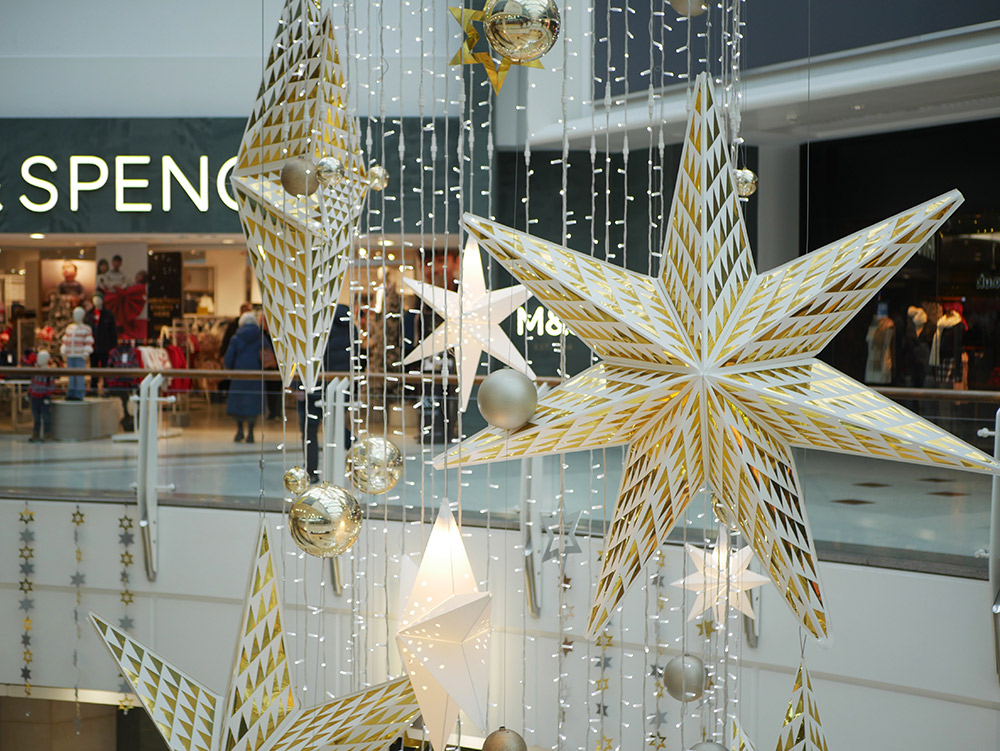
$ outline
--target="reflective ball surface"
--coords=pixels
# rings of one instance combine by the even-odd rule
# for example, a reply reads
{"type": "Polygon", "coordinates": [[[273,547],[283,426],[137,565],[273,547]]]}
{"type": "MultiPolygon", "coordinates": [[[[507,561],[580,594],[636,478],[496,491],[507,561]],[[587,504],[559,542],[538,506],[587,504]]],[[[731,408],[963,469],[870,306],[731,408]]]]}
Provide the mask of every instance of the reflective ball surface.
{"type": "Polygon", "coordinates": [[[667,691],[673,698],[684,702],[697,700],[702,696],[707,680],[707,673],[703,661],[698,657],[688,654],[673,657],[666,665],[663,672],[663,683],[667,691]]]}
{"type": "Polygon", "coordinates": [[[318,190],[320,184],[316,172],[316,165],[312,160],[302,157],[293,157],[286,161],[280,173],[280,180],[283,188],[290,194],[299,196],[312,195],[318,190]]]}
{"type": "Polygon", "coordinates": [[[482,747],[482,751],[527,751],[527,746],[522,736],[516,732],[501,726],[499,729],[491,733],[485,740],[482,747]]]}
{"type": "Polygon", "coordinates": [[[387,170],[382,165],[373,165],[368,172],[369,188],[374,191],[382,191],[388,186],[389,178],[387,170]]]}
{"type": "Polygon", "coordinates": [[[338,184],[348,177],[349,173],[345,165],[340,159],[330,156],[321,158],[316,166],[316,177],[320,184],[326,187],[332,186],[338,184]]]}
{"type": "Polygon", "coordinates": [[[503,369],[491,373],[482,383],[478,392],[477,401],[480,413],[489,424],[502,429],[515,430],[525,425],[534,413],[538,399],[536,386],[524,373],[511,369],[503,369]]]}
{"type": "Polygon", "coordinates": [[[305,469],[295,466],[286,471],[283,477],[283,483],[286,490],[295,495],[303,493],[309,487],[310,478],[305,469]]]}
{"type": "Polygon", "coordinates": [[[356,498],[344,488],[323,482],[311,487],[301,494],[291,508],[289,514],[289,527],[293,541],[301,549],[308,554],[320,557],[332,557],[347,551],[355,542],[360,532],[362,521],[361,508],[356,498]]]}
{"type": "Polygon", "coordinates": [[[670,4],[679,15],[692,17],[697,16],[706,12],[707,8],[703,0],[669,0],[670,4]]]}
{"type": "Polygon", "coordinates": [[[745,198],[751,196],[756,192],[758,185],[758,176],[751,170],[744,168],[735,170],[734,176],[738,195],[745,198]]]}
{"type": "Polygon", "coordinates": [[[726,747],[714,741],[702,741],[690,747],[690,751],[729,751],[726,747]]]}
{"type": "Polygon", "coordinates": [[[552,48],[558,38],[560,23],[559,9],[553,0],[491,0],[487,5],[485,11],[484,32],[491,46],[499,55],[517,63],[531,62],[540,58],[552,48]]]}
{"type": "Polygon", "coordinates": [[[364,492],[372,494],[383,494],[396,485],[401,476],[403,467],[403,454],[394,443],[380,436],[369,436],[358,440],[352,446],[347,456],[347,471],[354,486],[364,492]]]}

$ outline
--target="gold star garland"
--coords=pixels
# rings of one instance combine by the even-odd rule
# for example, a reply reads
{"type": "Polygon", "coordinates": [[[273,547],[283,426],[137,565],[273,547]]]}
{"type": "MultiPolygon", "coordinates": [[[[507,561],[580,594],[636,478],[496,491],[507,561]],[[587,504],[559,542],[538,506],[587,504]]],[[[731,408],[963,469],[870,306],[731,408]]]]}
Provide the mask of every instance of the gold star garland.
{"type": "Polygon", "coordinates": [[[653,713],[646,717],[651,724],[647,737],[648,746],[655,751],[663,750],[666,745],[666,737],[661,731],[661,727],[667,723],[667,713],[661,704],[665,694],[663,687],[663,672],[666,659],[660,629],[668,620],[661,615],[665,607],[668,599],[663,590],[665,558],[662,549],[658,549],[655,554],[656,573],[650,577],[649,584],[654,590],[657,605],[656,628],[654,636],[656,646],[654,662],[649,671],[649,676],[653,678],[653,692],[654,696],[653,713]]]}
{"type": "Polygon", "coordinates": [[[486,19],[484,10],[476,10],[463,7],[449,6],[448,10],[462,29],[464,37],[462,45],[451,60],[449,65],[482,65],[495,93],[499,93],[510,67],[514,65],[544,69],[540,61],[516,62],[501,56],[499,64],[494,60],[489,51],[473,52],[481,37],[480,32],[475,28],[474,23],[483,23],[486,19]]]}
{"type": "MultiPolygon", "coordinates": [[[[126,505],[123,509],[123,514],[118,520],[117,534],[119,543],[122,549],[120,555],[121,571],[120,578],[121,586],[120,599],[123,605],[123,614],[119,621],[119,629],[130,634],[134,631],[134,620],[130,614],[130,606],[133,602],[134,596],[130,589],[131,577],[131,568],[134,562],[134,556],[130,549],[134,542],[134,535],[132,531],[134,524],[126,505]]],[[[135,706],[130,687],[122,676],[118,691],[123,695],[118,705],[119,709],[126,713],[135,706]]]]}
{"type": "Polygon", "coordinates": [[[78,504],[72,514],[73,536],[77,569],[70,579],[70,583],[75,589],[75,603],[73,614],[76,636],[73,655],[73,662],[75,673],[74,693],[75,711],[74,725],[75,731],[79,736],[82,726],[82,717],[79,699],[80,672],[79,667],[79,647],[82,634],[80,620],[80,607],[82,603],[82,588],[85,582],[85,576],[81,571],[83,552],[80,542],[81,527],[86,519],[78,504]]]}
{"type": "Polygon", "coordinates": [[[26,503],[23,511],[19,512],[19,521],[22,525],[19,534],[20,575],[19,588],[23,598],[19,601],[19,610],[23,612],[23,626],[21,636],[21,645],[23,656],[21,675],[26,696],[31,696],[31,665],[33,661],[31,636],[32,626],[31,612],[34,608],[32,576],[34,572],[33,557],[34,531],[32,527],[34,520],[34,514],[26,503]]]}

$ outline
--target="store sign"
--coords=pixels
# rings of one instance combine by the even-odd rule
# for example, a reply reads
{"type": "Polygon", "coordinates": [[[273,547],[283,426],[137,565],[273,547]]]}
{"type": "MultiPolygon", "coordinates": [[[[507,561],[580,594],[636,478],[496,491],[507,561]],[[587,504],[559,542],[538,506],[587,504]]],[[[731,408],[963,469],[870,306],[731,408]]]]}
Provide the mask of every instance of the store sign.
{"type": "Polygon", "coordinates": [[[0,232],[150,232],[157,233],[212,232],[239,232],[239,221],[229,183],[245,121],[239,118],[142,119],[0,119],[0,232]]]}

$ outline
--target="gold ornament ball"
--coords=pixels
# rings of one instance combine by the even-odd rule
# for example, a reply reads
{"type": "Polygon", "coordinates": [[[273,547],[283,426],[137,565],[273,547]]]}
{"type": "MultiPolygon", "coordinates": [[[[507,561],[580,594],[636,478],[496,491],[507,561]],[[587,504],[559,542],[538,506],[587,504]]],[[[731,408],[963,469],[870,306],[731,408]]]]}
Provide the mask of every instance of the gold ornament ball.
{"type": "Polygon", "coordinates": [[[736,189],[739,196],[745,198],[751,196],[756,192],[758,185],[758,176],[751,170],[744,168],[735,170],[735,175],[736,189]]]}
{"type": "Polygon", "coordinates": [[[403,465],[403,455],[397,446],[391,441],[379,436],[370,436],[358,440],[351,448],[347,456],[347,471],[354,486],[364,492],[372,494],[383,494],[394,487],[401,477],[403,465]]]}
{"type": "Polygon", "coordinates": [[[315,170],[317,179],[322,186],[329,187],[338,184],[348,177],[348,171],[344,164],[340,159],[330,156],[321,158],[316,166],[315,170]]]}
{"type": "Polygon", "coordinates": [[[678,14],[685,16],[692,17],[700,15],[706,12],[707,8],[703,0],[669,0],[670,4],[678,14]]]}
{"type": "Polygon", "coordinates": [[[492,373],[484,380],[479,389],[477,399],[479,410],[486,421],[492,426],[508,430],[515,430],[525,425],[533,415],[537,404],[537,390],[534,383],[524,374],[512,369],[502,369],[492,373]]]}
{"type": "Polygon", "coordinates": [[[305,469],[295,466],[286,471],[283,477],[283,483],[285,488],[291,493],[297,495],[303,493],[308,487],[311,479],[305,469]]]}
{"type": "Polygon", "coordinates": [[[320,183],[316,173],[316,165],[312,160],[302,157],[294,157],[287,160],[281,170],[280,179],[282,186],[287,193],[298,196],[311,195],[318,190],[320,183]]]}
{"type": "Polygon", "coordinates": [[[697,700],[702,696],[707,682],[707,673],[703,660],[693,655],[685,654],[673,658],[666,665],[663,672],[663,683],[668,693],[677,700],[684,702],[697,700]]]}
{"type": "Polygon", "coordinates": [[[369,188],[374,191],[381,192],[388,186],[389,178],[387,170],[382,165],[373,165],[368,172],[368,178],[369,188]]]}
{"type": "Polygon", "coordinates": [[[493,732],[485,739],[482,747],[482,751],[527,751],[527,746],[522,736],[516,732],[501,726],[499,729],[493,732]]]}
{"type": "Polygon", "coordinates": [[[294,543],[306,553],[319,557],[332,557],[347,551],[355,542],[361,529],[362,513],[357,499],[345,489],[323,481],[311,487],[301,494],[291,508],[289,514],[289,527],[294,543]]]}
{"type": "Polygon", "coordinates": [[[492,48],[500,55],[516,63],[525,63],[539,59],[553,47],[558,37],[560,25],[559,9],[553,0],[491,0],[486,7],[484,27],[485,34],[492,48]]]}
{"type": "Polygon", "coordinates": [[[691,746],[690,751],[729,751],[725,746],[714,741],[703,741],[691,746]]]}

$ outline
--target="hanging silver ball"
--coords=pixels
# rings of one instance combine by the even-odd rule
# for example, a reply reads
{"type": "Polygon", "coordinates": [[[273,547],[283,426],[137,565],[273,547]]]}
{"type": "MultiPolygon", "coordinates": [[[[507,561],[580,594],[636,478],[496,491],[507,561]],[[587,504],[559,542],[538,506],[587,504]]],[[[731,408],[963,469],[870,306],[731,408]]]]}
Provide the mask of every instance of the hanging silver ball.
{"type": "Polygon", "coordinates": [[[316,164],[310,159],[303,157],[292,157],[285,162],[280,174],[280,180],[283,188],[290,194],[298,196],[312,195],[318,190],[320,183],[316,173],[316,164]]]}
{"type": "Polygon", "coordinates": [[[346,469],[353,485],[364,493],[375,494],[384,493],[394,487],[401,477],[403,469],[403,454],[393,442],[381,436],[367,436],[359,439],[353,444],[346,457],[346,469]]]}
{"type": "Polygon", "coordinates": [[[668,693],[677,700],[684,702],[697,700],[703,695],[707,679],[707,673],[704,663],[699,657],[689,654],[685,654],[672,658],[666,665],[663,672],[663,683],[668,693]]]}
{"type": "Polygon", "coordinates": [[[298,466],[294,466],[285,472],[283,478],[284,487],[291,493],[297,495],[302,493],[309,487],[310,478],[306,470],[298,466]]]}
{"type": "Polygon", "coordinates": [[[735,170],[734,174],[737,193],[741,198],[746,198],[752,195],[756,192],[758,185],[758,176],[750,169],[743,168],[735,170]]]}
{"type": "Polygon", "coordinates": [[[482,751],[527,751],[527,746],[522,736],[516,732],[501,726],[499,729],[488,735],[483,744],[482,751]]]}
{"type": "Polygon", "coordinates": [[[724,746],[714,741],[702,741],[690,747],[690,751],[730,751],[724,746]]]}
{"type": "Polygon", "coordinates": [[[554,0],[490,0],[485,9],[484,31],[490,45],[499,55],[516,63],[525,63],[539,59],[553,47],[558,37],[560,26],[560,13],[554,0]]]}
{"type": "Polygon", "coordinates": [[[289,530],[295,544],[306,553],[319,557],[332,557],[343,553],[353,546],[360,532],[362,521],[362,514],[359,502],[352,494],[343,488],[324,482],[312,486],[300,495],[289,511],[289,530]]]}
{"type": "Polygon", "coordinates": [[[486,421],[492,426],[508,430],[515,430],[525,425],[533,415],[537,404],[537,390],[534,383],[524,374],[512,369],[501,369],[490,374],[480,386],[477,399],[479,410],[486,421]]]}
{"type": "Polygon", "coordinates": [[[368,177],[369,187],[371,190],[381,192],[388,186],[389,178],[387,170],[382,165],[374,165],[368,169],[368,177]]]}
{"type": "Polygon", "coordinates": [[[669,0],[670,4],[679,15],[691,17],[701,15],[707,11],[707,7],[704,3],[704,0],[669,0]]]}
{"type": "Polygon", "coordinates": [[[343,162],[338,158],[331,156],[321,158],[316,166],[316,176],[320,184],[326,187],[334,186],[340,183],[348,177],[349,172],[343,162]]]}

